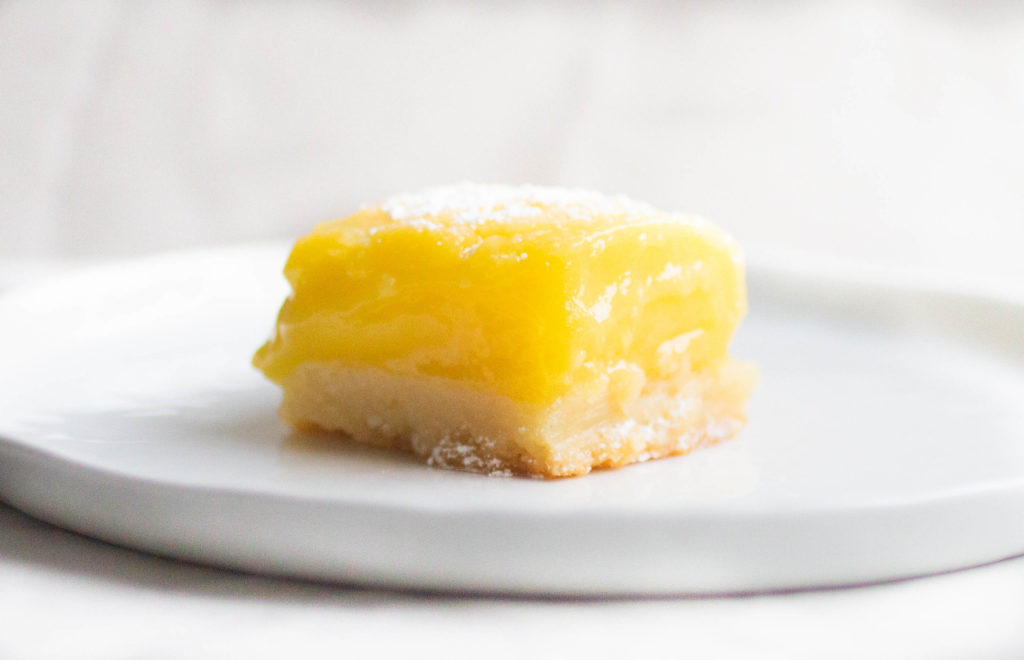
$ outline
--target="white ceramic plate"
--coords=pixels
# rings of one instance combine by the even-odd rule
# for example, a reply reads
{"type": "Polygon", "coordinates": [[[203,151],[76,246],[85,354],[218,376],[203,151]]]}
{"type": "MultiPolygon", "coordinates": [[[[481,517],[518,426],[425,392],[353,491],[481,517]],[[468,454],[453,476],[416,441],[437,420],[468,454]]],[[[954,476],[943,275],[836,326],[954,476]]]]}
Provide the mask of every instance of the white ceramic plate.
{"type": "Polygon", "coordinates": [[[249,366],[249,356],[268,333],[285,289],[280,273],[286,247],[259,246],[176,254],[90,269],[5,295],[0,307],[0,496],[33,515],[99,538],[161,554],[254,571],[411,588],[558,594],[645,594],[748,591],[847,584],[918,575],[976,564],[1024,552],[1024,305],[1007,298],[959,293],[900,282],[894,275],[784,259],[755,260],[750,270],[752,310],[734,346],[734,354],[758,362],[764,375],[742,437],[686,456],[560,481],[496,478],[431,469],[399,455],[350,446],[334,439],[294,434],[275,419],[278,391],[249,366]]]}

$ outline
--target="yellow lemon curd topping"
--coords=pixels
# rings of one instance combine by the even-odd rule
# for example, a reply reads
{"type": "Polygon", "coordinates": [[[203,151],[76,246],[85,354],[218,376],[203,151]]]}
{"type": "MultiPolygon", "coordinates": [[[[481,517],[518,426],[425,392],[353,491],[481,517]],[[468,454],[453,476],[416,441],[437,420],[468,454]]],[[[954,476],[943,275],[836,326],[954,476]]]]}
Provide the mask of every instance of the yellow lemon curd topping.
{"type": "MultiPolygon", "coordinates": [[[[594,466],[619,464],[683,451],[709,441],[700,430],[681,427],[676,415],[658,433],[691,433],[686,445],[663,438],[620,451],[625,419],[609,420],[605,404],[598,415],[587,412],[597,399],[579,399],[558,418],[573,418],[572,432],[555,431],[541,413],[586,390],[625,406],[662,381],[719,373],[728,361],[727,346],[746,308],[742,261],[738,247],[726,234],[700,218],[667,213],[624,198],[554,188],[461,184],[403,196],[321,225],[296,243],[283,271],[293,291],[280,310],[275,335],[256,354],[253,364],[286,389],[282,414],[293,424],[340,430],[366,442],[411,448],[445,466],[494,471],[496,467],[545,474],[579,474],[594,466]],[[451,441],[451,433],[417,434],[417,427],[436,423],[407,410],[393,423],[355,421],[351,410],[335,416],[320,413],[323,406],[348,406],[359,397],[335,381],[369,373],[377,374],[361,388],[377,387],[383,377],[404,383],[451,383],[480,401],[512,402],[530,413],[512,413],[507,424],[523,437],[510,444],[501,439],[505,428],[482,431],[462,425],[458,464],[438,458],[439,448],[421,438],[432,437],[440,444],[451,441]],[[486,468],[463,457],[518,451],[526,457],[493,459],[486,468]],[[328,365],[333,376],[310,376],[302,365],[328,365]],[[609,445],[602,452],[581,449],[584,436],[609,445]],[[556,445],[572,434],[572,458],[556,445]],[[600,432],[582,430],[589,415],[600,432]],[[617,438],[598,426],[615,422],[617,438]]],[[[458,407],[449,399],[426,397],[417,406],[458,407]]],[[[743,419],[740,400],[724,413],[732,421],[743,419]]],[[[388,385],[380,396],[402,398],[401,392],[388,385]]],[[[708,412],[691,424],[717,424],[708,412]]],[[[703,386],[689,397],[698,399],[711,390],[703,386]]],[[[443,423],[457,423],[456,410],[443,423]]],[[[394,405],[380,415],[396,414],[394,405]]]]}
{"type": "Polygon", "coordinates": [[[683,337],[690,369],[698,371],[722,359],[746,305],[739,249],[724,233],[699,218],[668,214],[625,200],[578,193],[542,194],[547,189],[510,189],[494,186],[475,197],[471,208],[402,204],[402,198],[382,207],[365,208],[347,218],[324,223],[297,243],[284,269],[293,292],[280,311],[276,336],[257,353],[254,364],[279,383],[302,361],[332,361],[380,367],[396,374],[442,376],[523,402],[549,404],[576,385],[603,375],[623,361],[654,377],[666,370],[667,341],[683,337]]]}

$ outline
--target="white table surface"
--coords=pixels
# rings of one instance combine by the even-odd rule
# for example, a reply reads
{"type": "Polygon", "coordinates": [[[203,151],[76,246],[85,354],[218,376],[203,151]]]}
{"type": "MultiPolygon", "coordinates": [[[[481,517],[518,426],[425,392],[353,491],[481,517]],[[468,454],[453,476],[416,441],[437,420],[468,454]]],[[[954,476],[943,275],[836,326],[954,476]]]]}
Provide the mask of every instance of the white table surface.
{"type": "Polygon", "coordinates": [[[40,522],[0,505],[0,658],[102,659],[120,658],[433,657],[659,657],[797,659],[843,658],[1018,659],[1024,656],[1024,558],[937,576],[888,584],[827,591],[734,597],[606,601],[461,598],[371,591],[258,577],[166,560],[110,546],[40,522]]]}

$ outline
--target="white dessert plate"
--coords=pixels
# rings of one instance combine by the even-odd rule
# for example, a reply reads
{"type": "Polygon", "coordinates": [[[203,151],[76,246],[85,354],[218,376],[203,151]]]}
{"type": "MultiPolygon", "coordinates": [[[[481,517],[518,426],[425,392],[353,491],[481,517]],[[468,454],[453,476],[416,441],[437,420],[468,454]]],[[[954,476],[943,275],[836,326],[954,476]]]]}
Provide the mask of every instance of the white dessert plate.
{"type": "Polygon", "coordinates": [[[0,497],[30,514],[84,534],[158,554],[257,572],[404,588],[542,594],[650,594],[742,592],[855,584],[961,568],[1024,553],[1024,304],[1010,296],[959,292],[879,271],[790,258],[754,258],[749,271],[752,308],[734,344],[733,354],[759,363],[763,379],[751,405],[749,425],[739,438],[693,454],[557,482],[432,470],[404,456],[352,446],[336,438],[295,434],[275,418],[279,392],[249,365],[250,354],[267,335],[286,289],[280,273],[287,247],[274,245],[180,253],[93,268],[6,294],[0,305],[0,497]]]}

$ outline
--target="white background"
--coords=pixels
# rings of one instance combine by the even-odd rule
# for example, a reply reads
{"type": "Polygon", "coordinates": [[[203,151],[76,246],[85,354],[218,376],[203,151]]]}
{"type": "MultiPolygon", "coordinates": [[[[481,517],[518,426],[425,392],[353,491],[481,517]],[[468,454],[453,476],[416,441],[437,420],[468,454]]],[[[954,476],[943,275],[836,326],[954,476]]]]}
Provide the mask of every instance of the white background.
{"type": "MultiPolygon", "coordinates": [[[[190,246],[299,235],[317,222],[397,192],[461,180],[564,184],[626,194],[668,208],[702,213],[720,222],[751,250],[770,244],[924,270],[1024,291],[1024,5],[1020,2],[511,2],[167,2],[0,3],[0,283],[25,280],[72,262],[190,246]]],[[[1024,561],[898,584],[839,591],[744,598],[622,602],[502,601],[385,594],[254,578],[155,559],[69,535],[0,506],[0,658],[271,657],[287,655],[389,655],[396,650],[513,657],[579,650],[600,657],[621,657],[634,647],[699,658],[1024,658],[1024,561]]]]}
{"type": "Polygon", "coordinates": [[[565,184],[627,194],[668,208],[702,213],[720,222],[747,244],[779,244],[895,263],[1024,275],[1019,252],[1024,230],[1024,4],[1017,2],[546,2],[385,2],[5,3],[0,14],[0,256],[114,255],[200,244],[299,234],[321,219],[347,214],[356,204],[419,187],[463,180],[565,184]]]}

